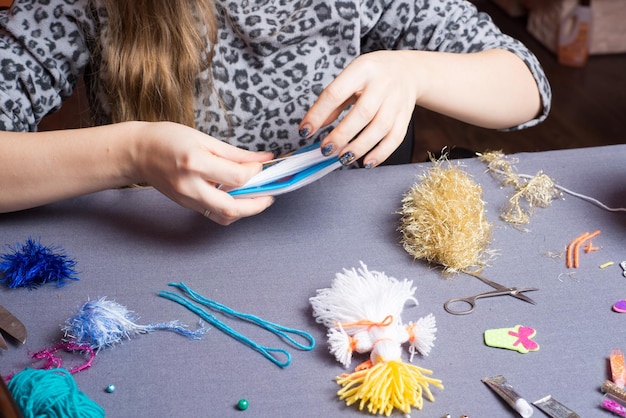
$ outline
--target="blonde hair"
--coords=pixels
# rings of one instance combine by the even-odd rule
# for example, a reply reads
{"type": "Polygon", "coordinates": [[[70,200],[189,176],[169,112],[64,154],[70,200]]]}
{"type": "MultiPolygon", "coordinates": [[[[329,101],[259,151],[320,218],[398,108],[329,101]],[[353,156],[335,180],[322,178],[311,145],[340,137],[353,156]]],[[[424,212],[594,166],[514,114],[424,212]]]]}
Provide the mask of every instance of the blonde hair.
{"type": "Polygon", "coordinates": [[[168,120],[194,127],[194,97],[196,77],[209,67],[217,37],[217,25],[213,0],[104,0],[108,19],[102,33],[101,52],[101,77],[111,101],[112,123],[132,120],[155,121],[168,120]]]}

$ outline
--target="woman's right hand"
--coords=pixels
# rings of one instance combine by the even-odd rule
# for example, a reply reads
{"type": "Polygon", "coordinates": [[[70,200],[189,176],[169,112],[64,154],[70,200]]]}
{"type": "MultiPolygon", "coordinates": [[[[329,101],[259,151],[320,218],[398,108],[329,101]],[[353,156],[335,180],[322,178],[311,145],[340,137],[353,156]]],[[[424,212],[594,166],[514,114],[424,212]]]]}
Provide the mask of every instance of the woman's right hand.
{"type": "Polygon", "coordinates": [[[168,122],[139,123],[131,155],[136,183],[147,183],[178,204],[203,214],[220,225],[228,225],[242,218],[260,213],[272,204],[273,197],[240,198],[236,199],[229,195],[225,190],[242,186],[253,176],[262,170],[262,162],[272,158],[273,154],[269,152],[252,152],[235,147],[184,125],[168,122]]]}

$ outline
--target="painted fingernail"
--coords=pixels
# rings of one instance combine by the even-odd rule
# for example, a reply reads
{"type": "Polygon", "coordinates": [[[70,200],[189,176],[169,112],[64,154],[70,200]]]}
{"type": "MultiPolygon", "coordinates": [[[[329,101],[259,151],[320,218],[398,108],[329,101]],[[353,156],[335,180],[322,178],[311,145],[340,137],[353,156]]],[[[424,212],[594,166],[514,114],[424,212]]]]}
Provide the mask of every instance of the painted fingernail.
{"type": "Polygon", "coordinates": [[[328,156],[332,154],[334,149],[334,145],[331,143],[329,143],[322,147],[321,151],[324,156],[328,156]]]}
{"type": "Polygon", "coordinates": [[[377,163],[375,160],[369,160],[364,166],[364,168],[369,169],[371,169],[375,167],[377,163]]]}
{"type": "Polygon", "coordinates": [[[299,131],[299,133],[300,137],[304,138],[308,137],[311,131],[310,127],[308,126],[303,126],[299,131]]]}
{"type": "Polygon", "coordinates": [[[355,159],[355,155],[351,152],[349,151],[345,153],[339,158],[339,160],[341,163],[341,164],[345,166],[351,164],[355,159]]]}

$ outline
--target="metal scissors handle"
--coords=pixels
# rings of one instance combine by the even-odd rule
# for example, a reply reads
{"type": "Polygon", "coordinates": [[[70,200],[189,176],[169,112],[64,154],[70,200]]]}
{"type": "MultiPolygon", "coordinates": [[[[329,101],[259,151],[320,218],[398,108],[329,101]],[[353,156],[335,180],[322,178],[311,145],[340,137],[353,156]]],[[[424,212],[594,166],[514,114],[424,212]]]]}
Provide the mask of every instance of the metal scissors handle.
{"type": "Polygon", "coordinates": [[[527,291],[539,290],[536,288],[528,288],[506,287],[490,280],[484,278],[476,274],[470,274],[487,284],[496,289],[492,291],[480,293],[472,296],[452,298],[448,300],[444,303],[444,309],[449,313],[457,315],[464,315],[473,312],[475,309],[477,299],[496,296],[509,295],[529,303],[536,304],[533,300],[527,296],[521,293],[527,291]],[[455,304],[459,305],[459,303],[466,305],[466,309],[452,309],[450,305],[455,304]]]}
{"type": "MultiPolygon", "coordinates": [[[[0,305],[0,330],[11,336],[23,344],[25,343],[27,335],[27,331],[25,327],[19,319],[17,318],[6,309],[0,305]]],[[[8,346],[6,342],[1,333],[0,334],[0,349],[8,350],[8,346]]]]}

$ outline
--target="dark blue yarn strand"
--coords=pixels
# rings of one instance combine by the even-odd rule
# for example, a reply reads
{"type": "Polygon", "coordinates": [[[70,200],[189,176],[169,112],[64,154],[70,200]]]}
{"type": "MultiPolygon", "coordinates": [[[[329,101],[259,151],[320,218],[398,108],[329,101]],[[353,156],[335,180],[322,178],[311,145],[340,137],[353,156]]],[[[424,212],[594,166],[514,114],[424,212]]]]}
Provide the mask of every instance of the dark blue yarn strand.
{"type": "MultiPolygon", "coordinates": [[[[313,350],[315,343],[314,339],[308,332],[282,326],[262,319],[250,314],[240,313],[224,305],[204,297],[200,295],[188,287],[182,282],[178,283],[170,283],[169,285],[177,288],[185,292],[194,301],[211,309],[225,314],[229,316],[245,320],[261,327],[278,336],[295,347],[302,350],[313,350]],[[305,345],[296,341],[289,334],[294,334],[302,337],[310,343],[305,345]]],[[[287,366],[291,363],[291,356],[289,352],[283,349],[263,346],[257,343],[233,329],[202,308],[194,304],[184,296],[167,291],[161,291],[158,295],[165,298],[180,304],[200,316],[200,317],[225,333],[238,340],[261,354],[275,364],[283,368],[287,366]],[[286,361],[281,361],[273,353],[278,353],[282,354],[286,357],[286,361]]]]}
{"type": "Polygon", "coordinates": [[[57,286],[61,287],[66,284],[66,280],[79,280],[75,270],[76,262],[64,252],[63,248],[59,246],[44,246],[36,239],[28,238],[24,244],[19,243],[14,247],[9,247],[9,252],[0,255],[0,272],[4,273],[0,276],[0,282],[5,284],[9,288],[26,287],[32,289],[50,282],[55,282],[57,286]]]}

